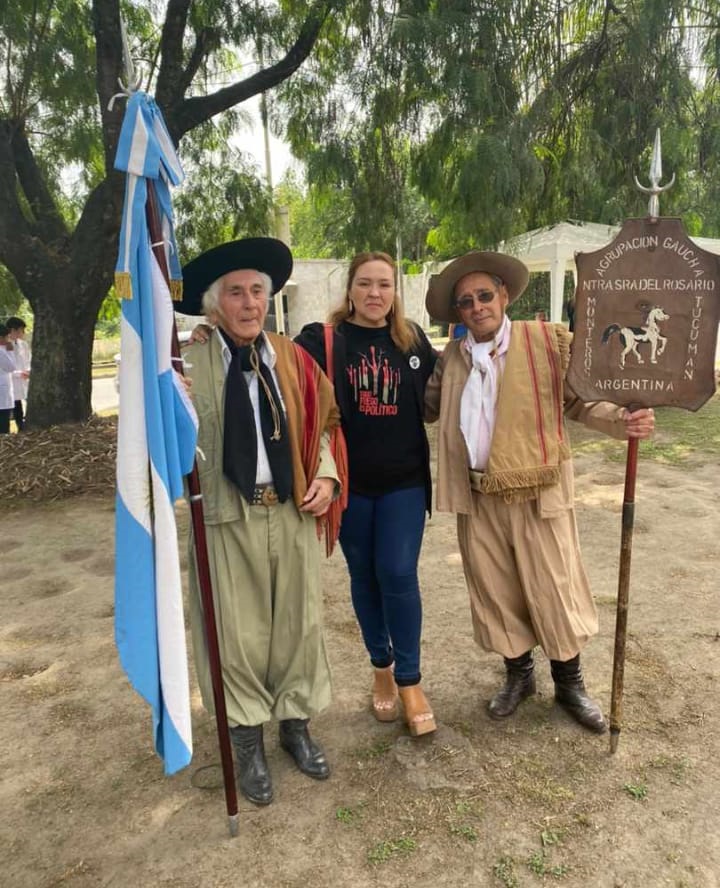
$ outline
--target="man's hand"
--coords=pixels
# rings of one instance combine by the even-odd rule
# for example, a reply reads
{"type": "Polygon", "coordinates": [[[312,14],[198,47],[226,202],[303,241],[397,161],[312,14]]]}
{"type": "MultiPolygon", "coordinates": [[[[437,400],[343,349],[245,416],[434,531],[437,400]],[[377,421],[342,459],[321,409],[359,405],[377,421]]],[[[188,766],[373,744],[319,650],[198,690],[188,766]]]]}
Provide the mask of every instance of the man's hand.
{"type": "Polygon", "coordinates": [[[176,369],[172,372],[174,372],[178,380],[184,388],[187,394],[190,395],[192,394],[191,390],[192,386],[192,380],[191,378],[180,373],[176,369]]]}
{"type": "Polygon", "coordinates": [[[300,509],[301,512],[308,512],[314,516],[319,517],[326,513],[332,501],[336,483],[334,479],[322,477],[323,478],[315,478],[310,484],[303,500],[303,504],[300,509]]]}
{"type": "Polygon", "coordinates": [[[195,342],[202,344],[207,343],[213,331],[213,327],[207,324],[199,324],[193,328],[188,344],[195,342]]]}
{"type": "Polygon", "coordinates": [[[649,437],[653,434],[655,426],[654,410],[642,408],[631,412],[623,408],[622,418],[625,424],[625,430],[627,438],[634,438],[645,439],[649,437]]]}

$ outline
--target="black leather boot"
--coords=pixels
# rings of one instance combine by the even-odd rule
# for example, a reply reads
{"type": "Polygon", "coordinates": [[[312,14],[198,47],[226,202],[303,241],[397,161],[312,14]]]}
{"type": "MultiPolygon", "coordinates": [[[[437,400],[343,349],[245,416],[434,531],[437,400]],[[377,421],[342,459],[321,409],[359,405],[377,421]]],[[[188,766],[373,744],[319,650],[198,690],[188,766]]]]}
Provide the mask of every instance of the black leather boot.
{"type": "Polygon", "coordinates": [[[258,805],[269,805],[273,799],[273,790],[270,775],[265,757],[263,737],[263,725],[256,726],[239,726],[230,728],[230,735],[236,758],[240,790],[247,799],[258,805]]]}
{"type": "Polygon", "coordinates": [[[310,737],[308,729],[308,719],[286,719],[279,722],[279,738],[281,747],[290,754],[300,771],[313,779],[322,780],[329,776],[330,770],[324,753],[320,746],[310,737]]]}
{"type": "Polygon", "coordinates": [[[516,658],[504,658],[506,669],[506,681],[504,686],[497,692],[488,705],[488,710],[491,717],[498,719],[505,718],[513,714],[522,701],[536,692],[536,686],[534,674],[534,662],[532,650],[516,658]]]}
{"type": "Polygon", "coordinates": [[[579,654],[570,660],[564,661],[551,660],[551,667],[552,675],[555,685],[555,698],[559,705],[583,726],[596,733],[601,734],[607,730],[607,726],[599,705],[589,697],[585,689],[579,654]]]}

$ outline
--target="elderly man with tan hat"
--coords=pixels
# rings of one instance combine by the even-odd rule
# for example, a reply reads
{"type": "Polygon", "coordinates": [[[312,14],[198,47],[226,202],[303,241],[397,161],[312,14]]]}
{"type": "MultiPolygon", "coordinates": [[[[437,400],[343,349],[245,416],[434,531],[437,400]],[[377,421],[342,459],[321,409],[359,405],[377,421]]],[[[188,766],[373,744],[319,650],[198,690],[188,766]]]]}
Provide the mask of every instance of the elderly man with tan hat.
{"type": "Polygon", "coordinates": [[[654,429],[653,412],[643,409],[631,412],[606,402],[583,404],[564,383],[573,338],[563,325],[538,321],[510,321],[505,310],[527,287],[529,271],[517,258],[499,253],[474,251],[458,258],[431,279],[426,304],[429,316],[440,321],[462,323],[468,329],[465,337],[448,343],[426,388],[426,420],[440,420],[438,439],[437,510],[457,513],[458,540],[469,593],[475,640],[482,647],[505,657],[506,682],[489,703],[489,715],[500,720],[513,714],[521,701],[535,693],[533,649],[539,645],[550,660],[556,701],[583,726],[599,734],[607,730],[602,711],[586,692],[580,662],[580,651],[598,629],[598,618],[581,557],[573,504],[573,470],[565,416],[618,438],[648,437],[654,429]]]}

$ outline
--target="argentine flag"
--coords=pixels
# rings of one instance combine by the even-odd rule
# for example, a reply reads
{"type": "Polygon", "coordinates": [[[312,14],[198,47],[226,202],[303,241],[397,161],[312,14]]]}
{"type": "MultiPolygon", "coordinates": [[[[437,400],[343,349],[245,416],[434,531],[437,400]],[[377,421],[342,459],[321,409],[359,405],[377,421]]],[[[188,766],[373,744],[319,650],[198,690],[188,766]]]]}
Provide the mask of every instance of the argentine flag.
{"type": "Polygon", "coordinates": [[[133,686],[152,706],[155,747],[169,775],[190,763],[192,752],[189,683],[180,570],[174,503],[182,494],[182,478],[192,470],[197,434],[197,420],[192,404],[171,366],[173,311],[170,289],[152,252],[145,212],[149,178],[153,182],[173,290],[180,284],[180,268],[175,247],[169,185],[181,182],[184,176],[158,107],[146,94],[138,92],[129,97],[114,167],[128,173],[115,282],[123,298],[121,325],[120,399],[117,454],[115,634],[120,660],[133,686]]]}

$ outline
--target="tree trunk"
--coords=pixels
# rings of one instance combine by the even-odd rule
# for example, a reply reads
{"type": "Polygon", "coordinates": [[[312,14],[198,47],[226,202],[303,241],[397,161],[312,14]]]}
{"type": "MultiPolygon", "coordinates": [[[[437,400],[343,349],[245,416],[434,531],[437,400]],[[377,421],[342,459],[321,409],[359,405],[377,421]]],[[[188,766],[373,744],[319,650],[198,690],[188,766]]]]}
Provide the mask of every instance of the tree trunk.
{"type": "MultiPolygon", "coordinates": [[[[93,290],[78,294],[69,311],[63,311],[62,306],[67,300],[57,301],[50,286],[31,300],[34,314],[32,369],[29,383],[27,428],[45,428],[56,424],[88,421],[91,414],[92,354],[95,320],[99,306],[107,289],[107,281],[101,281],[93,290]]],[[[56,280],[54,286],[63,286],[56,280]]]]}

